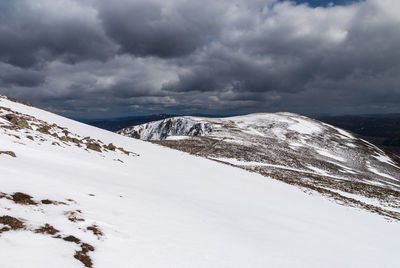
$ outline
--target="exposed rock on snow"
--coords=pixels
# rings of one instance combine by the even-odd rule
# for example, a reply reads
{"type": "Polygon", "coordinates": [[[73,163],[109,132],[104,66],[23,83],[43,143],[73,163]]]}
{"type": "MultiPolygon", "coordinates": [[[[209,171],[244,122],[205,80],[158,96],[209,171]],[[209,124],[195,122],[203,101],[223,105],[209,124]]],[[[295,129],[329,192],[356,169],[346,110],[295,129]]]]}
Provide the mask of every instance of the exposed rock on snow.
{"type": "MultiPolygon", "coordinates": [[[[125,154],[130,155],[137,156],[137,154],[127,151],[124,148],[115,146],[111,143],[107,145],[100,140],[95,140],[88,136],[83,138],[82,136],[72,133],[65,127],[61,127],[54,123],[45,122],[30,115],[11,110],[10,108],[0,106],[0,133],[15,137],[19,140],[24,139],[28,139],[33,142],[38,140],[38,143],[51,142],[52,145],[62,146],[71,146],[71,145],[84,148],[95,151],[100,153],[110,151],[119,151],[125,154]]],[[[11,151],[0,151],[0,154],[7,154],[13,157],[16,157],[15,153],[11,151]]],[[[0,98],[6,98],[0,96],[0,98]]]]}
{"type": "Polygon", "coordinates": [[[212,131],[211,124],[199,121],[193,120],[188,117],[179,117],[171,119],[166,119],[158,122],[158,124],[153,124],[151,123],[138,126],[124,129],[119,132],[121,134],[139,139],[146,140],[164,140],[169,137],[178,136],[202,136],[210,134],[212,131]]]}

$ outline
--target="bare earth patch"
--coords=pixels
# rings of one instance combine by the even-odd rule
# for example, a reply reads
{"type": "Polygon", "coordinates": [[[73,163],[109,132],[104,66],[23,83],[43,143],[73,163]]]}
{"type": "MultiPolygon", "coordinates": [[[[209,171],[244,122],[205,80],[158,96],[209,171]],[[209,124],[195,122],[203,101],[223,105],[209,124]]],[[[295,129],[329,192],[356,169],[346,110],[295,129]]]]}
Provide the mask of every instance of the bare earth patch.
{"type": "Polygon", "coordinates": [[[92,231],[94,235],[96,235],[99,239],[102,235],[103,237],[103,232],[101,231],[97,225],[90,225],[92,226],[88,226],[87,229],[88,231],[92,231]]]}
{"type": "Polygon", "coordinates": [[[79,211],[66,211],[64,214],[68,216],[68,220],[71,220],[69,221],[74,222],[84,221],[86,220],[78,216],[79,211]]]}
{"type": "Polygon", "coordinates": [[[1,230],[0,228],[0,233],[5,231],[22,229],[25,228],[23,222],[14,217],[6,215],[0,217],[0,223],[4,225],[6,225],[9,227],[3,227],[1,230]]]}
{"type": "Polygon", "coordinates": [[[12,151],[0,151],[0,154],[3,154],[8,155],[15,158],[16,156],[16,154],[12,151]]]}
{"type": "Polygon", "coordinates": [[[54,235],[60,231],[56,229],[52,226],[46,223],[45,225],[35,230],[35,233],[39,233],[46,234],[54,235]]]}
{"type": "Polygon", "coordinates": [[[31,196],[24,193],[18,192],[17,192],[12,195],[12,199],[15,203],[23,205],[36,205],[38,204],[34,201],[33,201],[31,196]]]}

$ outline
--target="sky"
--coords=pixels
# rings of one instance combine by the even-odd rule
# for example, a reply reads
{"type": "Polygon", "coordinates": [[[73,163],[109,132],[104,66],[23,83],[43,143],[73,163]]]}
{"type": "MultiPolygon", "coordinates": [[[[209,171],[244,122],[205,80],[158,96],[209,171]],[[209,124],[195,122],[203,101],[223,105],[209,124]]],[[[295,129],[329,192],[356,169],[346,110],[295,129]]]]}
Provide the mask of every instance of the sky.
{"type": "Polygon", "coordinates": [[[396,113],[400,111],[400,0],[333,1],[237,0],[112,0],[0,0],[0,94],[22,99],[64,115],[77,118],[102,118],[161,113],[178,114],[237,114],[286,111],[304,114],[335,114],[396,113]]]}

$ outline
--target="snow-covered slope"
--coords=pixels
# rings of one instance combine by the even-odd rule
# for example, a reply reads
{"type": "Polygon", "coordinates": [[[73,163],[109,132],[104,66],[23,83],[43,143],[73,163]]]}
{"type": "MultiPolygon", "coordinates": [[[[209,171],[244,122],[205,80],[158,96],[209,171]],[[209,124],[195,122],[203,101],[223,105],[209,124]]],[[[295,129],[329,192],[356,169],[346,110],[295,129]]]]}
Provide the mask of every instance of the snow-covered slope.
{"type": "Polygon", "coordinates": [[[398,157],[390,154],[353,134],[343,130],[306,117],[290,113],[278,113],[272,114],[262,113],[236,117],[222,118],[176,117],[123,129],[118,133],[128,136],[145,140],[150,140],[166,146],[246,169],[296,185],[308,190],[317,191],[336,200],[374,212],[400,219],[399,209],[400,205],[400,170],[398,157]]]}
{"type": "Polygon", "coordinates": [[[396,267],[398,263],[400,225],[398,221],[389,221],[379,215],[355,208],[339,205],[318,194],[310,195],[293,186],[253,173],[206,159],[88,126],[45,111],[0,97],[0,267],[140,267],[396,267]]]}

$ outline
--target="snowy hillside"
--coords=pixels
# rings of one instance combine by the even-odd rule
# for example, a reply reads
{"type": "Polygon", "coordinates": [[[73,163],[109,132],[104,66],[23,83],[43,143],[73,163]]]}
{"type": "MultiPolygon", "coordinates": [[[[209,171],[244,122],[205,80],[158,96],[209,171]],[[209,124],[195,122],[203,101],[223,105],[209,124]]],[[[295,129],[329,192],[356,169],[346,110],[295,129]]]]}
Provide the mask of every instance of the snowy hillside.
{"type": "Polygon", "coordinates": [[[123,129],[118,133],[128,136],[145,140],[151,140],[159,144],[253,171],[314,192],[318,192],[334,200],[397,219],[400,219],[399,209],[400,205],[400,170],[398,157],[388,153],[368,142],[346,131],[306,117],[290,113],[279,113],[271,114],[265,113],[225,118],[176,117],[123,129]]]}
{"type": "MultiPolygon", "coordinates": [[[[294,186],[232,166],[85,125],[28,105],[0,96],[0,267],[159,267],[397,267],[398,261],[400,223],[362,209],[340,205],[317,193],[311,195],[294,186]]],[[[388,168],[384,172],[370,159],[371,167],[388,176],[397,176],[388,168]]],[[[381,153],[374,158],[389,166],[395,165],[381,153]]],[[[389,183],[382,176],[374,183],[389,183]]],[[[256,136],[255,129],[249,129],[248,135],[256,136]]],[[[293,167],[288,156],[287,170],[293,167]]],[[[233,139],[228,141],[233,144],[242,141],[233,139]]],[[[217,132],[212,123],[212,134],[217,132]]],[[[394,190],[396,177],[391,182],[394,190]]],[[[351,136],[345,143],[351,143],[351,136]]]]}

